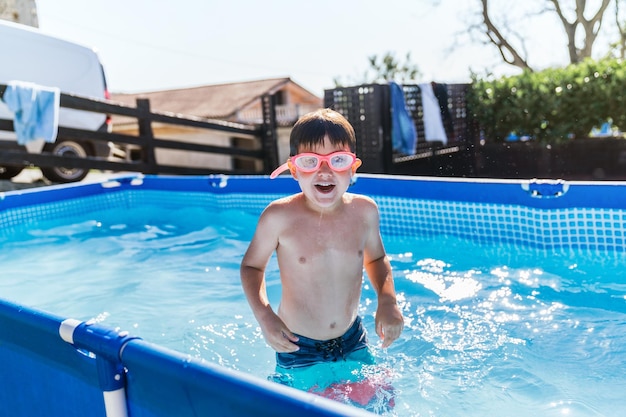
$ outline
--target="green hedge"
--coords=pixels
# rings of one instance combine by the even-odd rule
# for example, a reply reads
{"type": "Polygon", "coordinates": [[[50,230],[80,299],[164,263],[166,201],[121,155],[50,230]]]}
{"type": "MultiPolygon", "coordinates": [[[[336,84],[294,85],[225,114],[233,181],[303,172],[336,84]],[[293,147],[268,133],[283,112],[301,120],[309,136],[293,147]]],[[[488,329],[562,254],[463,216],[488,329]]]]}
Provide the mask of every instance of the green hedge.
{"type": "Polygon", "coordinates": [[[600,125],[610,119],[614,125],[626,130],[626,62],[614,59],[607,59],[602,61],[587,60],[582,63],[558,69],[549,69],[539,72],[525,72],[518,76],[506,77],[495,80],[481,80],[474,76],[468,99],[468,106],[487,140],[502,141],[513,131],[520,136],[527,136],[542,142],[557,142],[574,137],[578,138],[587,136],[592,128],[600,125]]]}

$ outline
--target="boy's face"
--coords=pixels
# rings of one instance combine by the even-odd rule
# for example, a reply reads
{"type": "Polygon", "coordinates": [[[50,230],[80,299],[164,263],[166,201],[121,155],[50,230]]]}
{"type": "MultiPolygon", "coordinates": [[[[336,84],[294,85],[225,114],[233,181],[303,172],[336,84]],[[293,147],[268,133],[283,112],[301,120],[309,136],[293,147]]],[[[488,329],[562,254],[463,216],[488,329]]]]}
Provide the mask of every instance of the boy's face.
{"type": "MultiPolygon", "coordinates": [[[[293,163],[290,166],[291,172],[293,176],[298,182],[304,194],[310,202],[321,208],[327,208],[335,206],[342,201],[342,197],[350,185],[352,177],[361,163],[357,158],[348,169],[341,171],[334,170],[328,165],[328,161],[324,160],[317,169],[311,172],[304,172],[296,167],[293,163]]],[[[324,156],[337,152],[351,152],[348,146],[332,145],[328,138],[325,138],[323,145],[318,145],[311,147],[300,147],[298,150],[299,154],[306,153],[312,153],[324,156]]]]}

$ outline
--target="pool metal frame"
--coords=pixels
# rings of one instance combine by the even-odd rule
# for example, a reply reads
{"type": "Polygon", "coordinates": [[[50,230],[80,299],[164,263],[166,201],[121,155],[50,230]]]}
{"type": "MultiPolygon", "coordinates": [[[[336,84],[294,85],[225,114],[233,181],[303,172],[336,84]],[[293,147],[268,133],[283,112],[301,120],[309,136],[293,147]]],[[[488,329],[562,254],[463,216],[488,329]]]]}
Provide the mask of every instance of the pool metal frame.
{"type": "MultiPolygon", "coordinates": [[[[12,415],[85,416],[227,416],[346,416],[371,415],[365,411],[273,383],[176,352],[93,322],[81,322],[0,299],[0,405],[12,415]]],[[[384,234],[450,234],[487,243],[522,245],[544,250],[624,251],[626,235],[626,182],[586,182],[441,179],[374,175],[359,175],[350,191],[369,195],[378,202],[381,213],[381,228],[384,234]]],[[[129,175],[89,184],[84,183],[0,193],[0,238],[9,239],[17,233],[25,233],[35,222],[96,210],[149,203],[163,205],[172,204],[172,192],[216,209],[238,209],[257,214],[274,198],[298,191],[297,183],[287,176],[271,181],[266,176],[228,176],[176,177],[129,175]]]]}

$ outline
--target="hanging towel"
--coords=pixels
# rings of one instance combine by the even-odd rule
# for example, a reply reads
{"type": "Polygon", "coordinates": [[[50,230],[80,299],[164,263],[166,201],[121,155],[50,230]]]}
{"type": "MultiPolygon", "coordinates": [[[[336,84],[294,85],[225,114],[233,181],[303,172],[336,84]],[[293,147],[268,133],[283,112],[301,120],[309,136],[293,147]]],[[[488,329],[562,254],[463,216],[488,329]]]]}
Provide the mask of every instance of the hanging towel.
{"type": "Polygon", "coordinates": [[[425,132],[425,139],[428,141],[441,141],[445,145],[447,142],[447,136],[442,122],[441,111],[438,100],[435,95],[431,83],[424,83],[419,85],[421,92],[423,111],[424,115],[423,117],[425,132]]]}
{"type": "Polygon", "coordinates": [[[55,87],[45,87],[33,83],[20,81],[10,81],[2,99],[14,114],[14,127],[17,137],[18,144],[23,145],[41,139],[52,144],[56,139],[58,131],[58,120],[60,97],[60,90],[55,87]]]}
{"type": "Polygon", "coordinates": [[[406,155],[414,155],[417,139],[417,135],[414,122],[406,105],[405,97],[402,88],[396,83],[392,81],[389,83],[390,89],[391,113],[391,133],[393,150],[406,155]]]}

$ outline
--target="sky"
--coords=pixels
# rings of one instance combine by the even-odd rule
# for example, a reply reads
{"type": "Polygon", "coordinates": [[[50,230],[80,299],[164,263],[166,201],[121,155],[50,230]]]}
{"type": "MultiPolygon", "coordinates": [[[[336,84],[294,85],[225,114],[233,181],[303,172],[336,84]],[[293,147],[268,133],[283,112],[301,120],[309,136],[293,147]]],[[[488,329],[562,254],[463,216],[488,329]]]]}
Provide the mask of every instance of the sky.
{"type": "MultiPolygon", "coordinates": [[[[368,56],[382,56],[389,51],[402,61],[408,52],[422,74],[418,82],[462,83],[470,81],[470,69],[478,73],[490,70],[497,74],[516,73],[515,69],[504,64],[493,47],[470,41],[467,34],[467,20],[477,12],[475,0],[219,0],[36,0],[39,26],[42,31],[92,47],[97,50],[104,67],[110,91],[114,93],[133,93],[272,78],[288,77],[321,98],[325,89],[333,89],[335,77],[347,81],[358,80],[369,67],[368,56]]],[[[546,50],[547,66],[555,55],[546,50]]]]}

